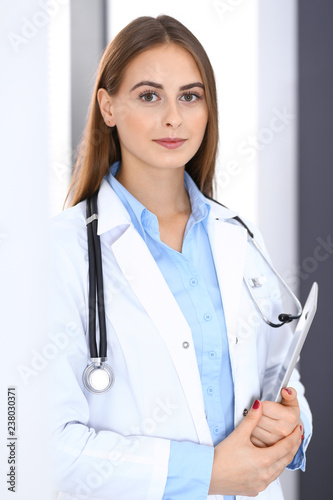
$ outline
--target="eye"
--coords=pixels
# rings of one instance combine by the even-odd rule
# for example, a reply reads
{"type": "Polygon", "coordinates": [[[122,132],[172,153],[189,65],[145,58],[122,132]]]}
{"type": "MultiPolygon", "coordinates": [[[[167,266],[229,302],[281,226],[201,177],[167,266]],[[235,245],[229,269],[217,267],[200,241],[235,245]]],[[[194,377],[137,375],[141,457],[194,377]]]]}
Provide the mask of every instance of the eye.
{"type": "Polygon", "coordinates": [[[149,91],[148,91],[141,93],[139,96],[140,99],[146,102],[156,102],[158,96],[155,92],[149,91]]]}
{"type": "Polygon", "coordinates": [[[194,92],[188,92],[183,94],[182,93],[181,99],[186,102],[194,102],[200,99],[201,99],[200,95],[194,92]]]}

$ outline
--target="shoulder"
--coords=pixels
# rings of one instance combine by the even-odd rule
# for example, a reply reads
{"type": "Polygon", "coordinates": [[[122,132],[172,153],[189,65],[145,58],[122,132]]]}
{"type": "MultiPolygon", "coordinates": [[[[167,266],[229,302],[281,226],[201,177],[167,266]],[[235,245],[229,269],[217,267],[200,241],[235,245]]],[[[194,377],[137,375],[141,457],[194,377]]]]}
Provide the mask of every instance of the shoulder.
{"type": "Polygon", "coordinates": [[[50,221],[50,234],[51,250],[59,249],[61,248],[66,249],[67,252],[72,251],[80,247],[86,248],[87,244],[85,217],[85,210],[86,204],[84,200],[73,207],[67,209],[55,216],[50,221]]]}
{"type": "Polygon", "coordinates": [[[260,230],[253,222],[248,219],[238,212],[227,207],[215,200],[206,197],[207,202],[211,208],[210,213],[210,217],[218,219],[238,227],[242,228],[248,232],[249,238],[251,233],[253,234],[254,238],[260,247],[266,252],[264,240],[260,230]]]}
{"type": "Polygon", "coordinates": [[[66,209],[60,213],[51,218],[50,225],[52,230],[69,227],[80,227],[85,221],[85,201],[83,201],[72,207],[66,209]]]}

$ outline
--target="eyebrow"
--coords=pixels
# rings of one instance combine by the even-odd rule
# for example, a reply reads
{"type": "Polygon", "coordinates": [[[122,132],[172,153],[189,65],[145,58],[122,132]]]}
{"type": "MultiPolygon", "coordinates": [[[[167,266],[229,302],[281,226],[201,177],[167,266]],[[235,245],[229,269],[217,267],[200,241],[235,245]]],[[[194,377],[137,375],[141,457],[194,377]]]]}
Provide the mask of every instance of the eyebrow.
{"type": "MultiPolygon", "coordinates": [[[[138,83],[132,87],[131,92],[137,88],[141,86],[150,86],[159,89],[164,89],[163,85],[160,84],[152,81],[145,80],[138,83]]],[[[187,90],[188,90],[194,87],[199,87],[203,89],[204,91],[204,85],[200,82],[195,82],[180,87],[179,89],[180,91],[187,90]]]]}

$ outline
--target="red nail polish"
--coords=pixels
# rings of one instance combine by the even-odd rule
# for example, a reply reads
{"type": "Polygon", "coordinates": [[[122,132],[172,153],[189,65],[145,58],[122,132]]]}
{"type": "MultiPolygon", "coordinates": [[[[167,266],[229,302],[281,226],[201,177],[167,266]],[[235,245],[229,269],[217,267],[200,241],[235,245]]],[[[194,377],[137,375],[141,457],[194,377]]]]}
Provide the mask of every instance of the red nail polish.
{"type": "Polygon", "coordinates": [[[255,400],[255,402],[253,404],[252,408],[256,410],[257,409],[258,409],[260,405],[260,401],[259,400],[255,400]]]}
{"type": "Polygon", "coordinates": [[[302,433],[302,425],[299,426],[301,431],[302,433]]]}
{"type": "Polygon", "coordinates": [[[290,395],[292,395],[292,390],[291,392],[288,388],[284,388],[285,391],[290,395]]]}
{"type": "Polygon", "coordinates": [[[302,442],[304,438],[304,435],[302,435],[301,438],[302,442]]]}

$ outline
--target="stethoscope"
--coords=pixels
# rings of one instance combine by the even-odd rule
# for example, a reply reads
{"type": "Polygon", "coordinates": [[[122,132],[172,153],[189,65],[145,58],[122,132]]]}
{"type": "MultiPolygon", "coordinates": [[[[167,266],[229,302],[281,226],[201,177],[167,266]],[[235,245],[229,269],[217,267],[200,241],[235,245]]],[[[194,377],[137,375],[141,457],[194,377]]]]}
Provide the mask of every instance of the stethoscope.
{"type": "Polygon", "coordinates": [[[86,219],[88,246],[89,278],[89,315],[88,330],[90,357],[90,364],[88,364],[83,373],[83,382],[86,388],[91,392],[97,394],[107,392],[112,386],[114,382],[114,373],[110,366],[106,363],[107,359],[107,339],[105,313],[102,260],[100,238],[97,232],[98,217],[97,204],[98,191],[87,199],[86,214],[86,219]],[[96,295],[98,304],[99,334],[99,354],[97,349],[96,328],[96,295]]]}
{"type": "MultiPolygon", "coordinates": [[[[90,362],[85,369],[83,373],[83,382],[85,387],[91,392],[95,394],[105,393],[113,386],[115,377],[112,368],[106,363],[107,359],[107,338],[105,313],[102,260],[100,238],[97,232],[98,217],[97,204],[98,190],[94,194],[87,199],[86,214],[86,220],[88,244],[89,278],[89,313],[88,332],[90,356],[90,362]],[[96,298],[97,296],[99,327],[99,353],[97,349],[96,326],[96,298]]],[[[232,218],[242,225],[246,230],[248,235],[248,239],[253,245],[294,302],[297,308],[297,313],[293,315],[285,313],[281,313],[278,317],[279,323],[275,323],[269,320],[255,298],[247,279],[243,277],[244,282],[249,293],[262,319],[271,327],[276,328],[299,318],[302,313],[302,307],[300,302],[282,278],[268,260],[255,240],[253,234],[240,217],[236,216],[232,218]]],[[[211,200],[214,201],[223,207],[225,206],[215,200],[211,200]]],[[[254,283],[252,287],[261,286],[254,283]]]]}

